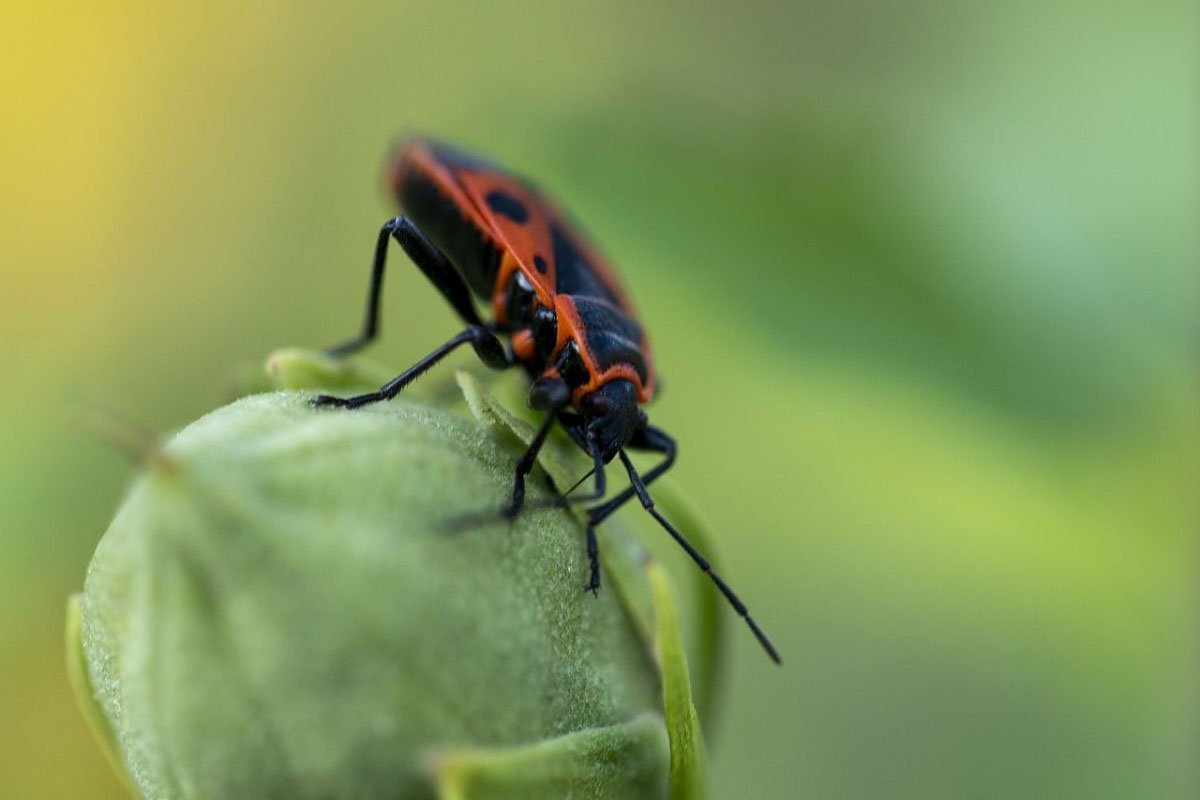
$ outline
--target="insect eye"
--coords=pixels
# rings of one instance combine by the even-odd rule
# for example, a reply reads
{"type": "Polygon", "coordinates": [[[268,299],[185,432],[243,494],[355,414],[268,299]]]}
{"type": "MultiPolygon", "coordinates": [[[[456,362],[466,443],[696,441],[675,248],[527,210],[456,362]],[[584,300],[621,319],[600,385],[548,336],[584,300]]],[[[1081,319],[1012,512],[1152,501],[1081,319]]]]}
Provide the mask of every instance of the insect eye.
{"type": "Polygon", "coordinates": [[[611,405],[608,398],[600,394],[594,392],[587,395],[582,399],[581,409],[587,417],[599,417],[607,413],[611,405]]]}
{"type": "Polygon", "coordinates": [[[505,313],[508,326],[511,330],[523,328],[528,326],[536,297],[536,293],[532,285],[523,273],[518,270],[514,272],[508,288],[505,306],[505,313]]]}

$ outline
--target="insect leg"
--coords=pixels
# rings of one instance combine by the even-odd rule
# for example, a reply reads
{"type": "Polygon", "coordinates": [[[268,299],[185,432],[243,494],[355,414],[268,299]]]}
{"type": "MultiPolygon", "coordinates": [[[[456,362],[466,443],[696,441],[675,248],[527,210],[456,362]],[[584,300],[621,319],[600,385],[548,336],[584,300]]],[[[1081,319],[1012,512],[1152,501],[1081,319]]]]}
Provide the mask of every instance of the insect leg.
{"type": "Polygon", "coordinates": [[[404,388],[455,349],[464,344],[471,344],[476,353],[487,366],[497,369],[505,368],[513,364],[512,357],[493,333],[480,326],[471,326],[420,360],[411,367],[381,387],[378,391],[348,398],[341,398],[325,395],[316,396],[312,404],[316,406],[333,406],[347,408],[355,408],[375,402],[391,399],[404,388]]]}
{"type": "MultiPolygon", "coordinates": [[[[674,439],[660,429],[653,426],[647,426],[644,430],[635,435],[627,447],[634,450],[662,453],[665,458],[640,478],[643,484],[648,485],[670,469],[676,460],[677,452],[677,445],[674,439]]],[[[599,524],[636,495],[635,487],[631,486],[623,490],[606,503],[589,510],[589,518],[594,526],[599,524]]]]}
{"type": "Polygon", "coordinates": [[[586,503],[603,498],[607,491],[603,459],[588,436],[584,419],[578,414],[567,412],[559,414],[559,419],[569,437],[583,450],[593,458],[593,466],[583,477],[547,506],[562,506],[573,503],[586,503]],[[570,494],[590,476],[595,476],[592,491],[585,495],[572,495],[570,494]]]}
{"type": "MultiPolygon", "coordinates": [[[[637,494],[632,486],[623,490],[607,502],[588,510],[588,521],[586,529],[586,541],[589,564],[589,580],[584,590],[597,594],[601,584],[601,575],[595,529],[600,523],[637,494]]],[[[664,432],[648,425],[645,430],[636,435],[627,447],[632,449],[659,452],[664,455],[663,460],[643,476],[643,484],[648,484],[666,472],[674,463],[677,450],[675,441],[664,432]]],[[[561,503],[593,500],[602,497],[602,493],[598,496],[562,498],[561,503]]]]}
{"type": "MultiPolygon", "coordinates": [[[[510,519],[515,518],[524,504],[525,486],[525,477],[532,469],[537,457],[553,424],[559,419],[555,408],[549,415],[537,433],[519,462],[516,468],[511,504],[505,509],[504,514],[510,519]]],[[[603,496],[605,490],[605,474],[603,461],[597,449],[593,447],[588,447],[593,459],[596,478],[595,485],[599,496],[603,496]]]]}
{"type": "Polygon", "coordinates": [[[380,298],[389,242],[389,238],[395,238],[414,263],[469,325],[484,326],[472,303],[470,292],[463,279],[444,254],[423,235],[409,219],[399,215],[383,225],[377,237],[362,332],[354,338],[329,348],[327,352],[332,356],[345,356],[357,351],[372,341],[378,333],[380,298]]]}
{"type": "MultiPolygon", "coordinates": [[[[558,419],[564,429],[576,444],[593,457],[593,466],[573,485],[553,499],[534,503],[523,504],[524,509],[540,510],[552,508],[561,508],[571,504],[583,504],[602,499],[607,492],[605,473],[602,459],[587,439],[586,430],[582,418],[575,414],[567,412],[559,412],[558,419]],[[589,478],[596,476],[592,490],[585,495],[576,495],[572,493],[589,478]]],[[[632,497],[631,489],[628,496],[632,497]]]]}
{"type": "Polygon", "coordinates": [[[586,530],[586,550],[589,562],[589,579],[584,591],[590,591],[594,597],[598,595],[601,584],[598,545],[594,524],[588,523],[586,530]]]}
{"type": "Polygon", "coordinates": [[[781,659],[775,647],[750,614],[742,601],[713,569],[707,559],[669,522],[658,511],[641,477],[625,452],[621,449],[619,456],[629,476],[632,486],[642,505],[646,510],[671,536],[687,553],[702,571],[707,574],[739,616],[743,618],[762,647],[774,662],[781,663],[781,659]]]}

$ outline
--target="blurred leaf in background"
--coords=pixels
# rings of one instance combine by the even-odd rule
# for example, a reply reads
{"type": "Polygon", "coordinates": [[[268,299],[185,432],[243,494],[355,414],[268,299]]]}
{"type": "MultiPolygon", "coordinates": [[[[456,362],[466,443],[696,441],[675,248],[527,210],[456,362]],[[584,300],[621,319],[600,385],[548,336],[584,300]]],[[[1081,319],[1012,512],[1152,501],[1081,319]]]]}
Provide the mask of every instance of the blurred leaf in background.
{"type": "MultiPolygon", "coordinates": [[[[129,467],[72,423],[75,408],[103,408],[152,429],[170,429],[221,403],[230,366],[288,342],[322,345],[350,333],[359,317],[373,235],[392,208],[378,191],[377,170],[392,136],[415,128],[459,141],[537,178],[562,198],[616,261],[648,323],[667,388],[650,415],[682,442],[677,478],[719,532],[727,572],[790,658],[777,672],[741,636],[731,662],[710,757],[717,797],[1193,797],[1197,791],[1197,352],[1197,11],[1193,4],[783,2],[558,4],[542,1],[503,4],[356,4],[304,11],[291,4],[67,7],[52,2],[10,10],[0,35],[7,114],[0,136],[4,196],[0,348],[6,379],[0,433],[0,797],[121,797],[72,703],[62,667],[61,611],[117,501],[129,467]]],[[[407,363],[443,340],[454,319],[413,269],[389,274],[380,361],[407,363]]]]}

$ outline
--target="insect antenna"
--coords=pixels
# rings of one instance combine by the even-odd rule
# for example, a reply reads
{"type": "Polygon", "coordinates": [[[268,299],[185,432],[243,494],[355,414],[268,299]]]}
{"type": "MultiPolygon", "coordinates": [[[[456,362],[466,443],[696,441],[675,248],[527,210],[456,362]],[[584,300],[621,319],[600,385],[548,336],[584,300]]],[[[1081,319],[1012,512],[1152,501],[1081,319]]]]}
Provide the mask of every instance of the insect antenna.
{"type": "Polygon", "coordinates": [[[552,499],[533,501],[527,501],[522,508],[526,511],[541,511],[552,509],[565,508],[573,504],[591,502],[603,497],[604,491],[594,490],[586,496],[571,496],[574,492],[596,473],[595,467],[589,470],[570,487],[552,499]]]}
{"type": "Polygon", "coordinates": [[[707,574],[739,616],[743,618],[767,655],[777,664],[781,664],[782,660],[773,643],[749,613],[747,608],[737,595],[713,569],[710,563],[657,509],[633,463],[623,449],[619,453],[621,460],[627,471],[634,490],[644,508],[671,536],[685,551],[702,571],[707,574]]]}
{"type": "Polygon", "coordinates": [[[570,487],[563,492],[561,496],[565,499],[569,496],[585,482],[595,471],[594,467],[589,470],[570,487]]]}

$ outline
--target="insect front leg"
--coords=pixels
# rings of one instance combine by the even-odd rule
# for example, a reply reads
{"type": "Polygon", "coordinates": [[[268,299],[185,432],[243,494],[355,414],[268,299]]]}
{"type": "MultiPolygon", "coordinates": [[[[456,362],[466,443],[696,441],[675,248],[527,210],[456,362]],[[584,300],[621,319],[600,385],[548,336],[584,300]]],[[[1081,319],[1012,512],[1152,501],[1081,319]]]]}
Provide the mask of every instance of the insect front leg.
{"type": "MultiPolygon", "coordinates": [[[[588,520],[586,530],[586,549],[589,562],[589,578],[584,590],[597,595],[601,585],[601,574],[595,528],[638,494],[631,485],[608,501],[587,510],[588,520]]],[[[641,478],[644,485],[650,483],[670,469],[675,461],[677,449],[674,439],[658,428],[649,426],[635,435],[627,447],[631,449],[660,453],[665,457],[641,478]]],[[[571,497],[570,501],[586,501],[603,498],[604,491],[584,497],[571,497]]]]}
{"type": "Polygon", "coordinates": [[[525,493],[525,478],[531,470],[552,426],[557,420],[560,411],[570,404],[570,390],[562,379],[542,377],[535,381],[530,388],[528,402],[533,409],[548,412],[546,418],[516,466],[510,504],[504,510],[504,516],[513,520],[520,511],[524,503],[525,493]]]}

